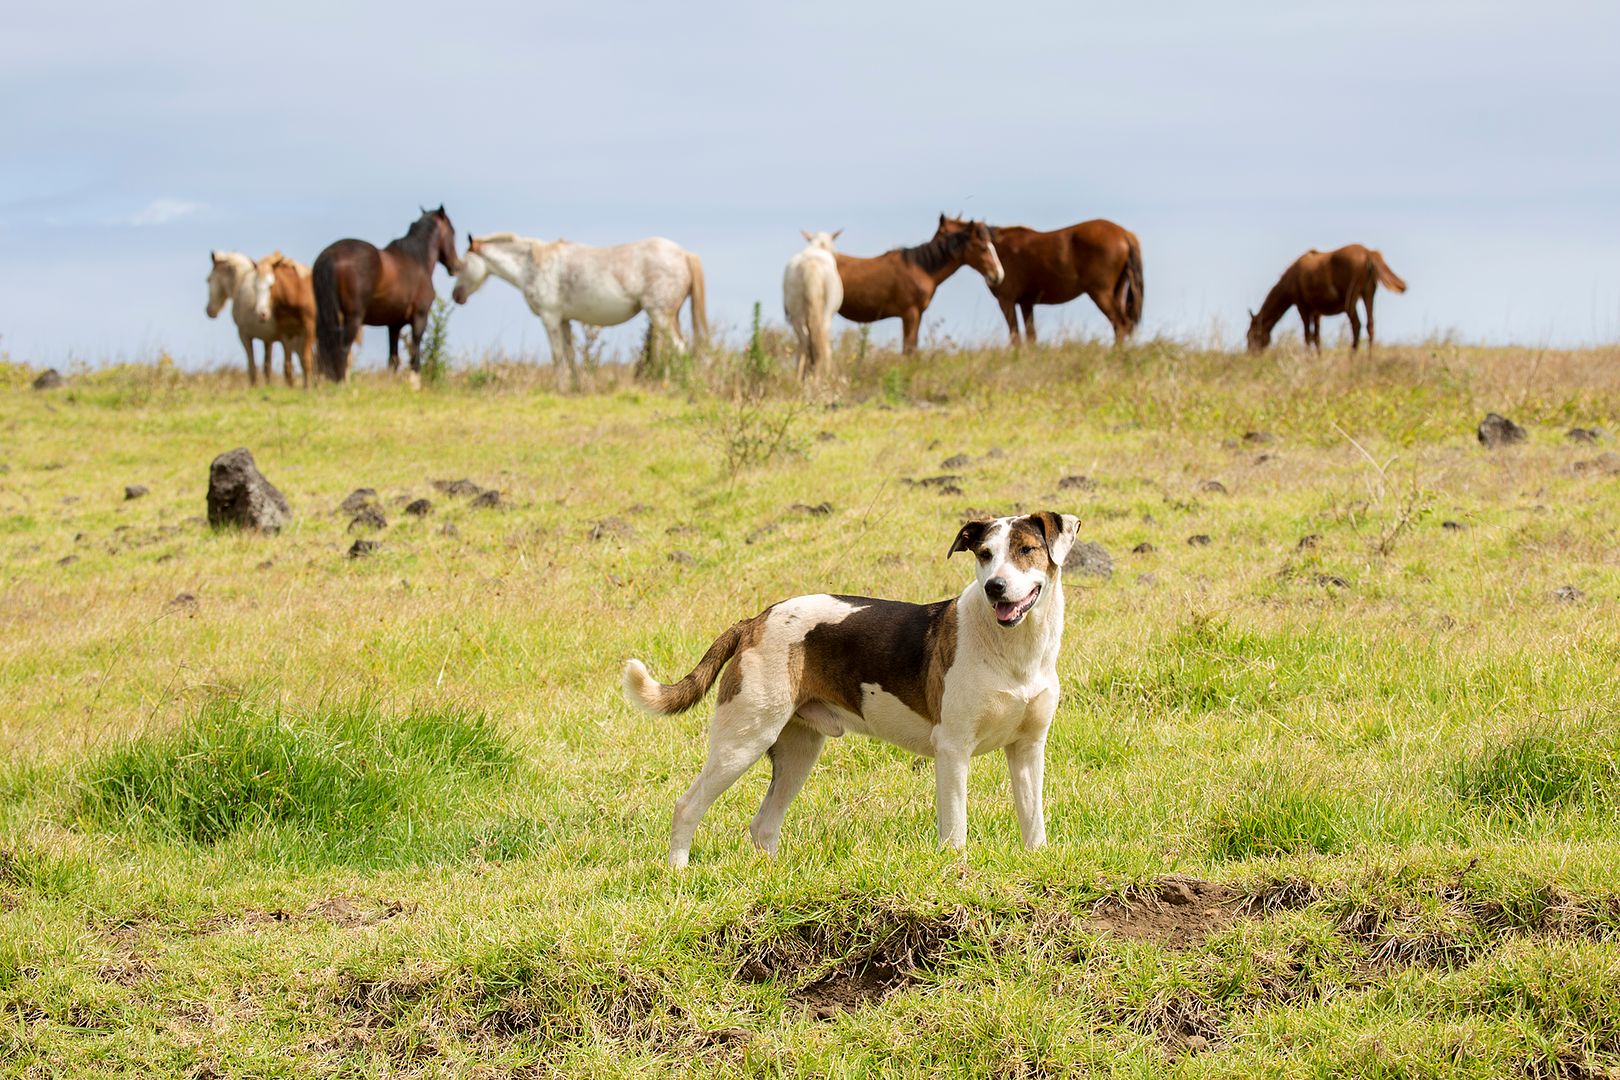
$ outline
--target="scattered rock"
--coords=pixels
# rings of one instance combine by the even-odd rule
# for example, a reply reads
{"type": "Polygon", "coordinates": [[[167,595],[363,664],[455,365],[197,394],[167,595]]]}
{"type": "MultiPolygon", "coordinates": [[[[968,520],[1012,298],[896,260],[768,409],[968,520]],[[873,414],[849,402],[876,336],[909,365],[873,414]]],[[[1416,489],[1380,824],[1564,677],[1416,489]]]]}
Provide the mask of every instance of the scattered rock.
{"type": "Polygon", "coordinates": [[[955,484],[947,484],[939,487],[939,494],[949,496],[955,496],[964,494],[963,490],[955,484]]]}
{"type": "Polygon", "coordinates": [[[404,508],[404,512],[409,515],[419,517],[425,516],[431,512],[433,503],[427,498],[419,498],[408,503],[404,508]]]}
{"type": "Polygon", "coordinates": [[[826,516],[832,513],[833,508],[830,502],[824,501],[814,505],[809,505],[802,503],[795,503],[789,508],[790,512],[802,513],[814,516],[826,516]]]}
{"type": "Polygon", "coordinates": [[[379,497],[374,489],[363,487],[355,490],[345,497],[338,508],[340,512],[352,515],[356,514],[364,508],[375,503],[379,497]]]}
{"type": "Polygon", "coordinates": [[[1307,550],[1316,548],[1321,542],[1323,538],[1320,534],[1310,534],[1301,537],[1296,546],[1296,550],[1307,550]]]}
{"type": "Polygon", "coordinates": [[[940,467],[947,470],[952,470],[964,468],[971,464],[971,458],[965,454],[956,454],[942,461],[940,467]]]}
{"type": "Polygon", "coordinates": [[[838,440],[838,436],[833,432],[829,430],[821,430],[816,437],[816,441],[824,443],[838,440]]]}
{"type": "Polygon", "coordinates": [[[376,541],[362,538],[355,541],[348,550],[346,557],[350,559],[356,559],[371,556],[380,549],[380,543],[376,541]]]}
{"type": "Polygon", "coordinates": [[[149,489],[146,485],[135,484],[133,485],[126,485],[124,492],[124,497],[126,501],[137,499],[145,496],[149,493],[149,489]]]}
{"type": "Polygon", "coordinates": [[[1212,539],[1208,534],[1195,534],[1187,538],[1187,545],[1198,547],[1211,545],[1212,539]]]}
{"type": "Polygon", "coordinates": [[[1137,576],[1136,583],[1141,586],[1148,587],[1155,585],[1158,581],[1158,575],[1153,572],[1145,572],[1137,576]]]}
{"type": "Polygon", "coordinates": [[[483,489],[468,479],[463,478],[456,480],[433,480],[432,484],[434,488],[447,495],[455,497],[477,496],[483,489]]]}
{"type": "Polygon", "coordinates": [[[64,385],[66,380],[56,369],[50,368],[45,371],[35,378],[32,383],[32,388],[37,391],[43,391],[58,388],[64,385]]]}
{"type": "Polygon", "coordinates": [[[1614,475],[1620,472],[1620,454],[1613,451],[1605,451],[1594,458],[1575,462],[1570,467],[1570,472],[1577,475],[1589,472],[1595,472],[1604,475],[1614,475]]]}
{"type": "Polygon", "coordinates": [[[197,597],[192,593],[183,591],[175,595],[172,599],[167,602],[167,606],[171,608],[194,608],[198,603],[197,597]]]}
{"type": "Polygon", "coordinates": [[[1113,559],[1099,543],[1093,541],[1075,542],[1062,565],[1065,571],[1076,572],[1086,576],[1108,578],[1113,574],[1113,559]]]}
{"type": "Polygon", "coordinates": [[[745,543],[751,545],[763,538],[778,531],[780,527],[777,523],[772,522],[761,526],[748,534],[745,538],[745,543]]]}
{"type": "Polygon", "coordinates": [[[909,486],[932,487],[944,487],[958,484],[963,478],[959,475],[946,474],[918,479],[904,479],[903,483],[909,486]]]}
{"type": "Polygon", "coordinates": [[[1201,482],[1198,486],[1198,491],[1202,493],[1223,494],[1228,494],[1227,488],[1220,481],[1209,479],[1201,482]]]}
{"type": "Polygon", "coordinates": [[[476,495],[468,505],[473,509],[504,509],[507,504],[503,502],[501,492],[494,489],[486,489],[476,495]]]}
{"type": "Polygon", "coordinates": [[[678,524],[667,527],[665,531],[667,535],[699,535],[702,531],[697,527],[690,524],[678,524]]]}
{"type": "Polygon", "coordinates": [[[1096,481],[1086,475],[1069,475],[1060,479],[1058,483],[1058,490],[1077,490],[1087,492],[1095,491],[1097,487],[1096,481]]]}
{"type": "Polygon", "coordinates": [[[445,536],[454,538],[459,536],[459,530],[453,522],[446,522],[440,527],[439,532],[445,536]]]}
{"type": "Polygon", "coordinates": [[[1453,532],[1462,531],[1467,527],[1463,524],[1454,520],[1444,520],[1441,526],[1443,530],[1453,532]]]}
{"type": "Polygon", "coordinates": [[[1340,575],[1326,573],[1318,573],[1312,576],[1314,583],[1318,585],[1343,589],[1349,587],[1349,582],[1340,575]]]}
{"type": "Polygon", "coordinates": [[[207,501],[207,522],[215,529],[230,527],[251,529],[264,533],[277,533],[290,518],[290,508],[284,496],[259,471],[250,452],[244,447],[220,455],[211,463],[207,501]]]}
{"type": "Polygon", "coordinates": [[[75,555],[67,555],[57,560],[57,565],[63,567],[70,566],[79,561],[79,557],[75,555]]]}
{"type": "Polygon", "coordinates": [[[1584,591],[1572,585],[1562,585],[1552,593],[1554,601],[1561,603],[1576,603],[1584,600],[1586,595],[1584,591]]]}
{"type": "Polygon", "coordinates": [[[1253,458],[1255,466],[1263,465],[1271,461],[1276,459],[1277,455],[1270,452],[1262,452],[1253,458]]]}
{"type": "Polygon", "coordinates": [[[352,518],[348,526],[348,531],[352,532],[361,529],[379,530],[387,527],[387,520],[381,508],[375,504],[367,504],[352,518]]]}
{"type": "Polygon", "coordinates": [[[681,549],[677,549],[669,552],[666,557],[668,561],[681,565],[691,565],[695,563],[697,559],[689,552],[681,549]]]}
{"type": "Polygon", "coordinates": [[[1581,427],[1573,427],[1567,432],[1566,437],[1570,442],[1589,444],[1608,438],[1609,434],[1606,430],[1600,427],[1585,428],[1581,427]]]}
{"type": "Polygon", "coordinates": [[[1271,432],[1257,430],[1246,432],[1242,437],[1242,442],[1250,446],[1271,445],[1276,441],[1276,437],[1271,432]]]}
{"type": "Polygon", "coordinates": [[[1524,429],[1509,419],[1491,411],[1480,423],[1477,430],[1477,437],[1480,443],[1490,448],[1522,442],[1528,437],[1524,429]]]}
{"type": "Polygon", "coordinates": [[[257,564],[256,568],[262,571],[271,569],[275,565],[273,560],[265,560],[257,564]]]}
{"type": "Polygon", "coordinates": [[[614,516],[603,519],[593,524],[588,534],[590,540],[598,542],[608,539],[633,540],[636,534],[632,526],[621,518],[614,516]]]}
{"type": "Polygon", "coordinates": [[[1132,549],[1132,553],[1139,555],[1152,554],[1156,552],[1155,546],[1149,542],[1141,542],[1132,549]]]}

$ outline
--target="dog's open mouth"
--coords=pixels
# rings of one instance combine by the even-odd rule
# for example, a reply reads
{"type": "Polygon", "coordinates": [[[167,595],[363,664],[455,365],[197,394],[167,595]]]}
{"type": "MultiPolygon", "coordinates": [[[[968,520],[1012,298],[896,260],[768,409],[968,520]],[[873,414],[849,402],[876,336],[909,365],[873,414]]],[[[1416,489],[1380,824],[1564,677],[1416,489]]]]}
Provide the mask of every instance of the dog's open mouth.
{"type": "Polygon", "coordinates": [[[1013,626],[1020,622],[1026,613],[1032,608],[1039,596],[1042,587],[1037,583],[1024,598],[1017,601],[995,603],[994,607],[997,620],[1002,626],[1013,626]]]}

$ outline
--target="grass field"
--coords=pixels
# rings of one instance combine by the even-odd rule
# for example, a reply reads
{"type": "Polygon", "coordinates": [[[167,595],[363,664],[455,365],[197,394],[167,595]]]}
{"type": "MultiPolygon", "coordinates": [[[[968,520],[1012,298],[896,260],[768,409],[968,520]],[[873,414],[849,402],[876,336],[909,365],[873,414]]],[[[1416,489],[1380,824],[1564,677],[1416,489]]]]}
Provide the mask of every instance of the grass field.
{"type": "Polygon", "coordinates": [[[0,1070],[17,1075],[357,1076],[962,1075],[1597,1077],[1620,1071],[1620,462],[1614,442],[1571,443],[1570,426],[1620,428],[1620,352],[1415,347],[1255,358],[1148,342],[1123,353],[1083,344],[1033,351],[850,359],[841,385],[804,399],[744,355],[726,355],[652,388],[603,372],[590,392],[557,392],[547,373],[517,365],[464,367],[420,391],[371,375],[339,390],[248,389],[240,372],[186,375],[165,364],[80,373],[59,390],[33,391],[24,367],[0,371],[0,1070]],[[752,852],[745,830],[768,776],[757,767],[714,806],[680,875],[664,868],[670,808],[702,762],[707,711],[652,720],[621,701],[618,666],[636,654],[667,680],[684,673],[723,627],[786,595],[830,590],[928,601],[958,592],[972,568],[943,554],[973,510],[1077,512],[1113,573],[1069,576],[1063,693],[1047,756],[1048,848],[1022,851],[999,755],[974,763],[965,856],[935,849],[930,765],[873,740],[834,741],[787,819],[777,860],[752,852]],[[210,459],[246,445],[295,512],[279,536],[211,534],[202,516],[210,459]],[[355,488],[374,487],[388,526],[352,532],[338,505],[355,488]],[[1527,428],[1522,445],[1484,450],[1473,430],[1494,409],[1527,428]],[[433,486],[460,477],[501,493],[493,509],[433,486]],[[370,557],[345,557],[359,535],[381,542],[370,557]]]}

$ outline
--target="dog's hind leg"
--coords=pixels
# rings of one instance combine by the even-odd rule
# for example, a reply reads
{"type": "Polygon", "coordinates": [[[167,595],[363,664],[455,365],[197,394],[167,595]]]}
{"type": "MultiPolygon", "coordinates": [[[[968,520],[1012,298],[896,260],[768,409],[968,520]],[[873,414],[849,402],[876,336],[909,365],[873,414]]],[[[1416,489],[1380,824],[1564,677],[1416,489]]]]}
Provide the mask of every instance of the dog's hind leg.
{"type": "Polygon", "coordinates": [[[769,750],[772,766],[772,776],[768,789],[750,826],[750,834],[755,844],[766,853],[774,855],[777,847],[782,821],[789,806],[800,790],[818,758],[826,738],[824,734],[798,722],[789,722],[769,750]]]}
{"type": "Polygon", "coordinates": [[[746,703],[743,696],[718,706],[710,734],[709,754],[703,769],[675,806],[669,857],[670,865],[678,869],[686,866],[692,840],[702,818],[714,801],[774,744],[791,716],[791,702],[785,711],[766,712],[746,703]]]}

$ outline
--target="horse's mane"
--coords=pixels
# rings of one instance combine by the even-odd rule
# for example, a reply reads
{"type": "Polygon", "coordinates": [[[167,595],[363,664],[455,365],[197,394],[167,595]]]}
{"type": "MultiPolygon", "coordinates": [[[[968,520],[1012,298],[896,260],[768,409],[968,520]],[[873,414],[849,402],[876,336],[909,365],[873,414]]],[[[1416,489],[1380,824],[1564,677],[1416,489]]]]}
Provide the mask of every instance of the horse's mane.
{"type": "Polygon", "coordinates": [[[481,235],[473,238],[479,243],[508,243],[515,242],[525,239],[512,232],[507,231],[481,235]]]}
{"type": "Polygon", "coordinates": [[[918,266],[926,272],[937,271],[958,254],[969,241],[971,233],[967,231],[953,233],[937,234],[927,243],[913,247],[899,249],[902,258],[918,266]]]}

